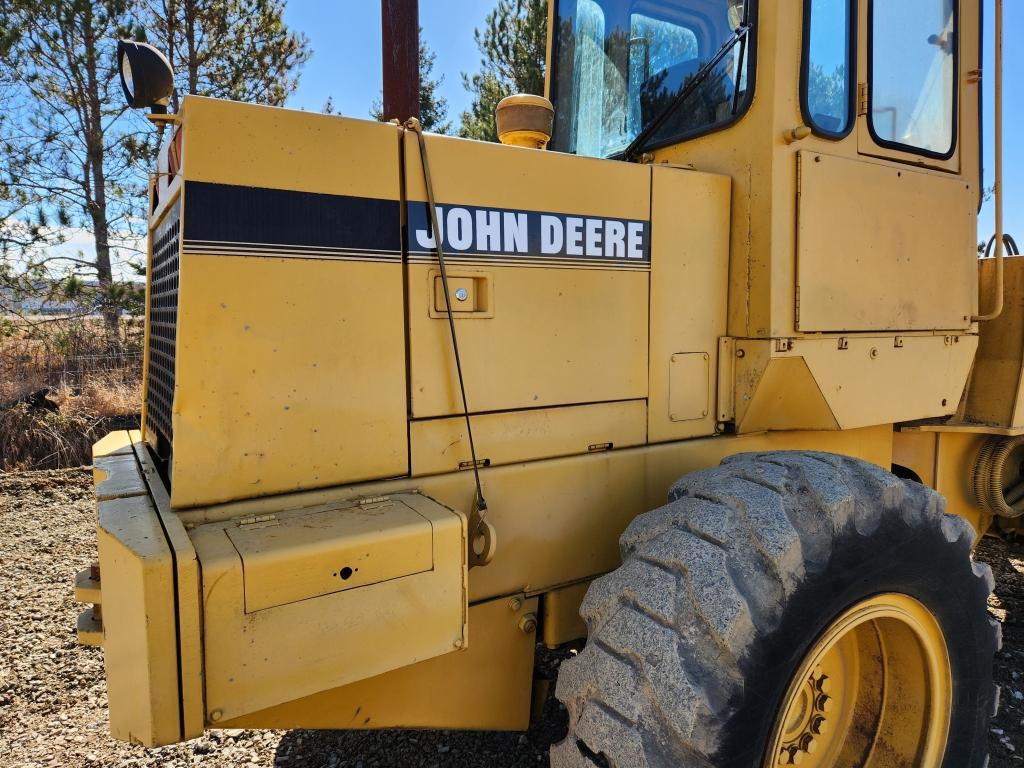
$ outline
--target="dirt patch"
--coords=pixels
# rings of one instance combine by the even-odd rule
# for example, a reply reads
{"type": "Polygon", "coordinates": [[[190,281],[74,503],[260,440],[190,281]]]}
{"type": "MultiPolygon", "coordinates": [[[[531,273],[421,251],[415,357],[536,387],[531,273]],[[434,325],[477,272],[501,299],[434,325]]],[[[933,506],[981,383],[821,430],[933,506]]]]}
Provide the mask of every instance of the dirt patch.
{"type": "Polygon", "coordinates": [[[1007,768],[1024,765],[1024,545],[1019,541],[1008,542],[986,536],[977,548],[977,558],[989,564],[993,571],[996,583],[994,592],[989,601],[989,613],[1002,624],[1003,650],[995,658],[995,678],[1001,689],[1000,711],[990,724],[990,768],[1007,768]]]}
{"type": "MultiPolygon", "coordinates": [[[[95,560],[94,511],[89,470],[76,470],[0,474],[0,683],[0,764],[17,768],[42,766],[68,768],[221,766],[235,768],[331,768],[506,767],[547,766],[547,748],[564,735],[564,714],[554,700],[548,700],[543,717],[528,733],[389,731],[382,732],[214,730],[187,744],[151,750],[118,742],[109,737],[101,650],[76,645],[74,623],[80,607],[72,601],[71,582],[75,573],[95,560]]],[[[1024,764],[1024,546],[986,538],[978,548],[978,557],[991,565],[996,576],[996,591],[990,602],[990,611],[1003,625],[1004,647],[996,660],[996,677],[1002,688],[1002,709],[991,725],[991,768],[1008,768],[1024,764]]],[[[559,656],[542,654],[540,662],[546,673],[556,673],[559,656]]]]}

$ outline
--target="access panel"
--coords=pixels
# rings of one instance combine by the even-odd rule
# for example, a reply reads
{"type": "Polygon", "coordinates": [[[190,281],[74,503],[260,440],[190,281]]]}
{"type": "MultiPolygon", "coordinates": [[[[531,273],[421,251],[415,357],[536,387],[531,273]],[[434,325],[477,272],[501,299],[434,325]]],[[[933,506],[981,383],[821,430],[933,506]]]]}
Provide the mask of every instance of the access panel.
{"type": "Polygon", "coordinates": [[[425,495],[410,492],[249,516],[196,527],[191,534],[202,569],[207,723],[215,724],[465,648],[473,640],[467,633],[466,517],[425,495]]]}
{"type": "MultiPolygon", "coordinates": [[[[431,135],[426,141],[450,279],[450,286],[469,405],[474,412],[503,411],[588,403],[642,399],[647,396],[648,304],[651,257],[650,168],[431,135]]],[[[429,226],[423,172],[416,136],[405,137],[408,263],[407,287],[412,411],[414,419],[459,414],[462,408],[449,328],[438,290],[439,277],[434,235],[429,226]]]]}
{"type": "Polygon", "coordinates": [[[796,327],[805,332],[948,330],[967,329],[976,307],[975,194],[964,180],[949,174],[916,170],[861,160],[853,160],[805,151],[798,153],[799,168],[796,327]]]}

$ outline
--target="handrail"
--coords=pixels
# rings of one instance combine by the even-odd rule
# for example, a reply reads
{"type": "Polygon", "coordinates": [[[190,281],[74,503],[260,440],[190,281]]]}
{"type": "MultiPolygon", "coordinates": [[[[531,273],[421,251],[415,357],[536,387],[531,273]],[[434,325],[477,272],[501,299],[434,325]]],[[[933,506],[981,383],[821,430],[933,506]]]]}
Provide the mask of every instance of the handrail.
{"type": "Polygon", "coordinates": [[[996,300],[995,307],[987,314],[971,317],[973,322],[993,320],[1002,313],[1004,305],[1004,268],[1003,259],[1005,248],[1003,226],[1003,195],[1002,130],[1003,126],[1002,103],[1003,55],[1003,0],[995,0],[995,73],[994,90],[995,94],[994,117],[994,146],[995,162],[993,195],[995,218],[996,300]]]}

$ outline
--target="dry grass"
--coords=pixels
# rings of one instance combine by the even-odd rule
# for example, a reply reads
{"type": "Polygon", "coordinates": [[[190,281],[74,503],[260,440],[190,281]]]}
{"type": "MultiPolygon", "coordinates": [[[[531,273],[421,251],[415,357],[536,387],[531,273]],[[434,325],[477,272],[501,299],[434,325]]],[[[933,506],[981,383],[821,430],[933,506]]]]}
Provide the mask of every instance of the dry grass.
{"type": "Polygon", "coordinates": [[[91,464],[91,445],[105,433],[104,420],[92,418],[82,413],[70,415],[33,409],[22,404],[0,411],[0,469],[8,470],[31,469],[53,469],[91,464]]]}
{"type": "Polygon", "coordinates": [[[56,469],[91,464],[91,444],[111,430],[136,425],[141,404],[141,351],[138,324],[126,323],[117,338],[111,340],[97,321],[75,320],[36,326],[21,326],[0,341],[0,471],[16,469],[56,469]],[[44,388],[49,390],[48,400],[57,406],[56,412],[17,401],[44,388]]]}
{"type": "Polygon", "coordinates": [[[79,391],[65,386],[50,394],[48,399],[57,404],[58,411],[50,411],[21,403],[0,410],[0,470],[58,469],[91,464],[91,445],[112,429],[136,426],[141,399],[141,383],[130,384],[97,376],[89,379],[79,391]]]}
{"type": "Polygon", "coordinates": [[[111,373],[101,373],[87,376],[81,388],[75,389],[65,385],[59,388],[50,395],[50,399],[57,403],[61,413],[70,416],[83,416],[107,419],[138,414],[141,409],[142,386],[140,374],[126,375],[119,372],[111,373]]]}
{"type": "Polygon", "coordinates": [[[66,386],[84,390],[90,379],[101,373],[104,383],[115,382],[118,386],[131,385],[141,376],[142,340],[142,326],[140,320],[123,320],[116,334],[108,334],[100,320],[91,318],[48,319],[37,323],[0,318],[0,403],[8,402],[45,387],[56,389],[66,386]]]}

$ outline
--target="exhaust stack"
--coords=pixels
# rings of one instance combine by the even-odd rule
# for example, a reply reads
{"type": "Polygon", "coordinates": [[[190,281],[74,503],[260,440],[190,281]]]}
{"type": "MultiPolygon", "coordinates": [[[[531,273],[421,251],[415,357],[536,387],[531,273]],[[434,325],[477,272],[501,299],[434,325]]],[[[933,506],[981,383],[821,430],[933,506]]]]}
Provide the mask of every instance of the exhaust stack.
{"type": "Polygon", "coordinates": [[[411,117],[420,118],[419,101],[419,37],[418,0],[381,0],[382,23],[383,115],[385,120],[396,119],[403,122],[411,117]]]}

